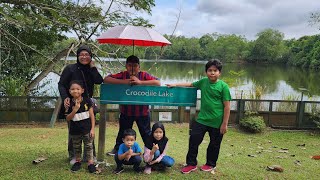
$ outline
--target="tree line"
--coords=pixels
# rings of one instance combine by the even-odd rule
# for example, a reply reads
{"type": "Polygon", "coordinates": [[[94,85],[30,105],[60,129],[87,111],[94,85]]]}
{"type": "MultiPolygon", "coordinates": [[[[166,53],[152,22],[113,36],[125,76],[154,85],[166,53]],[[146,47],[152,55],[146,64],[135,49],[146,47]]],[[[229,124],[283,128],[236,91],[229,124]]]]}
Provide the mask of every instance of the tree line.
{"type": "MultiPolygon", "coordinates": [[[[215,33],[203,35],[202,37],[198,38],[193,37],[189,38],[182,36],[165,37],[170,39],[172,46],[166,47],[161,59],[186,60],[200,60],[219,59],[225,62],[237,62],[260,63],[274,63],[285,64],[309,69],[320,69],[320,35],[304,36],[298,39],[292,39],[286,40],[283,33],[277,30],[271,29],[267,29],[258,33],[255,40],[249,41],[244,37],[233,34],[229,35],[223,35],[215,33]]],[[[140,50],[139,52],[140,56],[146,59],[155,59],[155,54],[159,54],[160,49],[149,48],[146,50],[140,50]]]]}

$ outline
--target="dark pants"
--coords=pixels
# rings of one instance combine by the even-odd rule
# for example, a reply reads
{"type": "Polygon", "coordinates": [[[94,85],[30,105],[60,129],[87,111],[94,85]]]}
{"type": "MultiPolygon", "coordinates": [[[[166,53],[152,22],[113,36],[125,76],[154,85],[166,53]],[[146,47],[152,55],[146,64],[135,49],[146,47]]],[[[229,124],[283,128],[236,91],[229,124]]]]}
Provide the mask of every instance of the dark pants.
{"type": "MultiPolygon", "coordinates": [[[[67,120],[68,124],[68,150],[69,158],[70,160],[74,158],[75,156],[75,151],[74,151],[72,139],[70,133],[69,135],[70,122],[68,121],[67,120]]],[[[82,161],[86,162],[87,160],[87,152],[85,147],[84,146],[83,153],[84,151],[82,161]]],[[[96,157],[96,153],[95,148],[94,140],[93,140],[92,144],[93,148],[92,146],[93,150],[93,157],[96,157]]]]}
{"type": "Polygon", "coordinates": [[[198,150],[199,146],[203,140],[204,136],[206,132],[209,132],[210,140],[210,142],[207,148],[207,153],[206,157],[207,161],[206,163],[207,165],[215,167],[218,159],[220,148],[221,143],[223,136],[224,135],[220,134],[220,129],[214,128],[207,126],[201,124],[195,121],[194,121],[192,125],[192,128],[189,140],[189,148],[186,160],[187,165],[197,166],[197,160],[198,150]]]}
{"type": "Polygon", "coordinates": [[[114,149],[118,150],[120,145],[123,143],[123,139],[122,141],[124,130],[132,128],[133,126],[134,121],[136,121],[140,134],[144,143],[146,138],[150,133],[151,132],[150,123],[150,116],[142,116],[138,117],[134,116],[127,116],[121,113],[120,115],[119,122],[119,129],[118,134],[116,139],[116,143],[114,147],[114,149]]]}
{"type": "Polygon", "coordinates": [[[83,153],[87,153],[83,156],[86,156],[86,160],[93,160],[93,144],[92,146],[93,139],[94,138],[90,137],[90,133],[87,134],[83,135],[71,135],[71,138],[73,143],[73,147],[76,159],[80,159],[81,158],[82,150],[82,142],[84,145],[84,150],[87,151],[83,153]]]}
{"type": "Polygon", "coordinates": [[[136,170],[138,169],[142,161],[142,160],[141,156],[133,156],[128,160],[130,161],[123,160],[119,160],[118,155],[118,153],[116,153],[114,157],[115,161],[117,165],[117,167],[122,167],[124,163],[124,165],[133,165],[133,169],[136,170]]]}

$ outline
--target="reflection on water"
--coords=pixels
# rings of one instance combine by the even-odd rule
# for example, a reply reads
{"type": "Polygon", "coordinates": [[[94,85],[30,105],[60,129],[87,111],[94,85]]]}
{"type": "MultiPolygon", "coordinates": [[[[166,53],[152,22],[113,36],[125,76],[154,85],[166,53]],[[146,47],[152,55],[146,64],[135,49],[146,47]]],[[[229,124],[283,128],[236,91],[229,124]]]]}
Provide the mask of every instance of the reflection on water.
{"type": "MultiPolygon", "coordinates": [[[[289,95],[293,96],[300,101],[301,93],[298,89],[302,87],[308,89],[308,91],[304,96],[304,100],[320,100],[320,85],[318,77],[320,77],[320,73],[308,70],[300,69],[299,68],[265,64],[260,65],[248,64],[233,64],[224,64],[222,71],[221,79],[225,79],[232,78],[236,83],[231,89],[233,99],[234,98],[240,98],[241,94],[244,99],[248,95],[255,85],[259,85],[265,87],[262,99],[271,99],[278,100],[285,99],[289,95]],[[240,77],[234,77],[228,72],[233,71],[237,72],[244,69],[245,73],[240,77]],[[312,95],[311,99],[306,94],[312,95]]],[[[162,86],[168,83],[185,82],[193,82],[205,76],[205,62],[191,62],[159,61],[155,62],[145,61],[141,61],[141,69],[150,73],[160,78],[162,86]]],[[[57,84],[59,80],[59,76],[50,73],[46,80],[51,80],[49,95],[58,95],[57,84]]],[[[118,69],[124,69],[119,62],[112,62],[107,71],[119,71],[118,69]]]]}

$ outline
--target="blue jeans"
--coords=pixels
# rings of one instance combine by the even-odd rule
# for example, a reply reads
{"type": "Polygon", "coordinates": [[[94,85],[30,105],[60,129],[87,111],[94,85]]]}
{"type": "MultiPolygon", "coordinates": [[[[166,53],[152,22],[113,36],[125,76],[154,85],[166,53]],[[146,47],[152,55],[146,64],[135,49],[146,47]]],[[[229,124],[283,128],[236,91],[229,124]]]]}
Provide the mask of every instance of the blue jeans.
{"type": "Polygon", "coordinates": [[[142,160],[141,156],[133,156],[128,160],[130,161],[127,161],[123,159],[124,160],[119,160],[118,155],[118,153],[116,153],[114,157],[115,161],[117,165],[117,167],[121,167],[124,165],[122,164],[127,165],[133,165],[133,169],[136,170],[138,169],[142,160]]]}
{"type": "MultiPolygon", "coordinates": [[[[172,167],[174,165],[175,161],[172,157],[168,156],[164,155],[166,156],[163,156],[163,157],[159,163],[163,164],[165,167],[172,167]]],[[[154,157],[153,160],[156,160],[160,155],[160,151],[158,150],[154,153],[154,157]]]]}

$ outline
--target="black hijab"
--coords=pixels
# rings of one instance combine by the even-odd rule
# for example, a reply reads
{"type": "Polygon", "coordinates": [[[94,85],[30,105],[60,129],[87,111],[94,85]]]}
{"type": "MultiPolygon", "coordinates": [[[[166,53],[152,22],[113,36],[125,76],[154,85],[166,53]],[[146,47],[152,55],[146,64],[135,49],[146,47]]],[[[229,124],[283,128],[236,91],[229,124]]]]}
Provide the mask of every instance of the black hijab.
{"type": "Polygon", "coordinates": [[[163,124],[160,122],[156,122],[152,127],[152,131],[150,135],[148,137],[146,141],[146,142],[145,146],[149,149],[151,150],[153,146],[153,144],[158,144],[159,148],[160,154],[162,154],[165,148],[168,141],[168,139],[165,135],[165,130],[163,124]],[[161,128],[163,132],[163,138],[159,140],[159,141],[155,139],[153,135],[156,129],[159,129],[157,128],[161,128]]]}
{"type": "Polygon", "coordinates": [[[79,58],[79,54],[80,56],[81,51],[86,51],[90,54],[91,60],[93,56],[91,49],[86,45],[82,45],[78,48],[77,53],[77,64],[80,69],[86,72],[90,70],[90,64],[85,65],[80,63],[79,58]]]}

